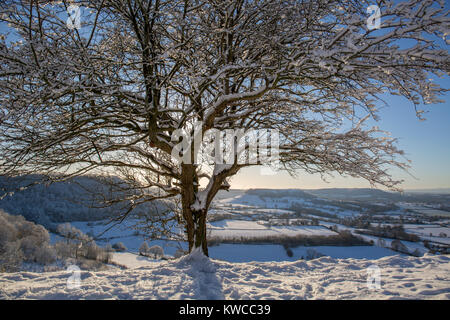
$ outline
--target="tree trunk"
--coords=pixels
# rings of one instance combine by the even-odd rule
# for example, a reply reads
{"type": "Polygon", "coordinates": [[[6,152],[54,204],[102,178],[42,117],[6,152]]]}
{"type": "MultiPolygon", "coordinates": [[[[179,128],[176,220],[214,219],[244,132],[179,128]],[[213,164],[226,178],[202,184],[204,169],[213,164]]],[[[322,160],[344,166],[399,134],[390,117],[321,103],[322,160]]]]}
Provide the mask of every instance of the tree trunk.
{"type": "Polygon", "coordinates": [[[189,253],[196,248],[201,247],[204,254],[208,257],[208,252],[206,234],[206,227],[207,207],[200,210],[193,210],[191,206],[196,202],[196,195],[198,192],[198,178],[195,167],[191,164],[182,164],[182,177],[181,181],[182,189],[181,195],[182,203],[182,213],[186,226],[186,230],[189,247],[189,253]]]}
{"type": "Polygon", "coordinates": [[[203,252],[206,256],[209,256],[208,252],[207,241],[207,236],[206,238],[207,232],[206,223],[207,211],[208,210],[204,209],[200,211],[194,211],[193,213],[195,222],[194,239],[194,248],[196,248],[201,247],[203,252]]]}

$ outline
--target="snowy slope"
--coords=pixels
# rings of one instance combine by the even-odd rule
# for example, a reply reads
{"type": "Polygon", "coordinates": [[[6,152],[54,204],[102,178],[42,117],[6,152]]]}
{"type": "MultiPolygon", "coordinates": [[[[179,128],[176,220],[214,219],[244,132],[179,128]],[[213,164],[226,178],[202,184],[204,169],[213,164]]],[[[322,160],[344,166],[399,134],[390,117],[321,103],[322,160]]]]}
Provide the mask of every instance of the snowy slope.
{"type": "Polygon", "coordinates": [[[66,272],[36,273],[25,272],[0,275],[0,299],[399,299],[403,298],[420,299],[450,299],[450,257],[426,255],[420,258],[401,256],[385,257],[377,260],[339,259],[324,257],[315,260],[278,263],[269,262],[231,263],[208,259],[197,252],[193,254],[175,261],[166,261],[155,265],[135,269],[94,272],[81,271],[81,287],[77,289],[68,289],[66,283],[70,274],[66,272]],[[375,263],[381,269],[381,288],[376,290],[367,287],[367,268],[375,263]]]}

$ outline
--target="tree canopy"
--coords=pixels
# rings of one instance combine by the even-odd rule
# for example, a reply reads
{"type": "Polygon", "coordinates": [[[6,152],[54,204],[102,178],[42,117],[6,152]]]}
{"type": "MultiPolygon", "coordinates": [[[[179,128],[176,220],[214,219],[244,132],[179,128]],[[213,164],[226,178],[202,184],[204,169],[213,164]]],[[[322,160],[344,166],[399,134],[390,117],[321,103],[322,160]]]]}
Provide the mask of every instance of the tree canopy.
{"type": "MultiPolygon", "coordinates": [[[[381,95],[387,93],[404,96],[414,104],[420,118],[420,104],[439,102],[439,96],[446,90],[433,83],[430,75],[442,76],[449,72],[448,38],[449,16],[444,1],[379,1],[375,3],[354,0],[85,0],[47,4],[31,1],[6,0],[0,4],[1,41],[0,50],[0,173],[11,175],[32,173],[59,174],[69,177],[102,170],[119,176],[127,182],[126,200],[134,206],[158,199],[181,199],[180,221],[185,224],[190,248],[202,246],[206,254],[206,213],[218,190],[229,187],[228,179],[244,167],[256,164],[236,162],[227,165],[212,163],[180,163],[172,155],[179,141],[173,137],[176,130],[193,131],[195,123],[200,123],[202,135],[212,129],[220,131],[235,129],[273,129],[279,133],[279,161],[281,169],[294,173],[300,169],[310,173],[335,172],[365,179],[372,183],[394,188],[400,184],[388,174],[387,167],[408,168],[394,139],[378,128],[365,125],[368,119],[378,119],[376,107],[381,95]],[[377,4],[381,14],[379,29],[369,26],[367,7],[377,4]],[[80,29],[67,22],[69,5],[78,5],[80,12],[80,29]],[[206,179],[206,188],[200,188],[200,179],[206,179]]],[[[192,144],[182,152],[197,152],[192,144]]]]}

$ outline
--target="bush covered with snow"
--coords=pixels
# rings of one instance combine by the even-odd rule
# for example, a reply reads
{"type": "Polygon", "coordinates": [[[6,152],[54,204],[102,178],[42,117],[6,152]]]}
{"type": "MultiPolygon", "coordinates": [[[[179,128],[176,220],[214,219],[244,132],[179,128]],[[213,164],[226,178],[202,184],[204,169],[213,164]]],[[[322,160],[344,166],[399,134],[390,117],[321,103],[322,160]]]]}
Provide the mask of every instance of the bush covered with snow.
{"type": "Polygon", "coordinates": [[[147,256],[149,253],[149,249],[150,249],[146,241],[144,241],[141,245],[139,249],[139,254],[143,256],[147,256]]]}
{"type": "Polygon", "coordinates": [[[4,243],[0,246],[0,272],[14,272],[19,271],[23,262],[23,253],[20,249],[20,243],[21,242],[17,241],[10,242],[4,243]]]}
{"type": "Polygon", "coordinates": [[[151,247],[150,248],[148,252],[154,259],[162,258],[164,255],[164,251],[162,247],[157,245],[151,247]]]}
{"type": "Polygon", "coordinates": [[[53,248],[49,246],[50,238],[48,231],[42,226],[26,220],[23,216],[16,216],[10,215],[0,210],[0,271],[15,271],[19,270],[23,262],[33,262],[41,264],[46,264],[53,263],[56,259],[56,254],[53,248]]]}
{"type": "Polygon", "coordinates": [[[116,252],[125,252],[127,249],[125,245],[121,242],[120,242],[113,244],[112,247],[116,252]]]}
{"type": "Polygon", "coordinates": [[[157,245],[155,245],[151,247],[150,248],[145,240],[141,245],[139,249],[139,254],[143,256],[150,257],[154,259],[158,259],[163,257],[164,255],[164,251],[162,247],[157,245]]]}
{"type": "Polygon", "coordinates": [[[56,251],[52,246],[46,245],[41,247],[40,248],[39,246],[35,252],[35,262],[42,265],[48,265],[53,263],[57,260],[57,256],[56,251]]]}
{"type": "Polygon", "coordinates": [[[102,248],[98,246],[92,238],[85,234],[80,230],[68,223],[58,225],[57,230],[60,236],[65,239],[55,244],[55,247],[61,259],[74,258],[76,259],[83,258],[90,260],[96,260],[102,262],[107,263],[111,260],[112,252],[112,248],[102,248]]]}
{"type": "Polygon", "coordinates": [[[112,256],[112,248],[103,248],[98,246],[93,239],[88,236],[78,229],[67,223],[60,225],[56,228],[63,240],[51,245],[48,231],[42,226],[26,220],[23,216],[10,215],[0,210],[0,272],[14,272],[22,270],[23,262],[28,265],[37,264],[43,266],[47,266],[53,264],[58,261],[61,263],[69,259],[74,259],[74,263],[78,263],[89,269],[89,265],[97,269],[104,263],[109,263],[112,256]],[[91,260],[96,262],[84,261],[91,260]]]}

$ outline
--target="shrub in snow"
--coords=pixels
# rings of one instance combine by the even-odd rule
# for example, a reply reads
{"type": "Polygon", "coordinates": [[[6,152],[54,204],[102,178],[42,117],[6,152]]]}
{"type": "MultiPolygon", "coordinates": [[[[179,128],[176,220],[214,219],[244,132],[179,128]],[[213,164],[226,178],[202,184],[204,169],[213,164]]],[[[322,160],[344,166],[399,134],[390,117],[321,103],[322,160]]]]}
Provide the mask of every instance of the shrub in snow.
{"type": "Polygon", "coordinates": [[[37,245],[37,243],[35,237],[31,236],[27,237],[26,237],[21,240],[20,247],[22,251],[24,254],[25,260],[30,261],[34,260],[35,251],[36,251],[43,245],[37,245]]]}
{"type": "Polygon", "coordinates": [[[56,250],[52,247],[47,245],[37,248],[37,249],[34,253],[34,261],[42,265],[46,265],[54,263],[57,259],[56,250]]]}
{"type": "Polygon", "coordinates": [[[119,243],[115,243],[112,247],[116,252],[123,252],[127,250],[127,249],[123,243],[121,242],[117,242],[119,243]]]}
{"type": "Polygon", "coordinates": [[[15,241],[13,242],[6,242],[0,249],[0,272],[15,272],[19,271],[22,265],[23,261],[23,254],[20,248],[20,241],[15,241]]]}
{"type": "Polygon", "coordinates": [[[105,263],[110,263],[112,259],[112,252],[107,250],[108,249],[101,248],[100,252],[97,258],[98,261],[105,263]]]}
{"type": "Polygon", "coordinates": [[[58,255],[62,258],[85,258],[91,260],[97,260],[106,263],[110,261],[111,257],[112,247],[106,248],[102,248],[97,245],[93,239],[68,223],[65,223],[58,226],[57,230],[60,235],[66,239],[64,242],[60,242],[55,245],[58,255]]]}
{"type": "Polygon", "coordinates": [[[107,252],[111,253],[115,251],[112,247],[112,245],[108,243],[108,244],[105,245],[104,250],[107,252]]]}
{"type": "Polygon", "coordinates": [[[321,257],[324,256],[323,254],[313,249],[309,249],[307,250],[306,259],[309,260],[316,259],[321,257]]]}
{"type": "Polygon", "coordinates": [[[21,216],[16,216],[10,215],[0,210],[0,264],[2,264],[4,270],[14,270],[20,267],[22,261],[29,262],[36,262],[44,264],[54,262],[54,254],[50,253],[49,245],[50,237],[48,231],[42,226],[26,220],[21,216]]]}
{"type": "Polygon", "coordinates": [[[156,259],[160,258],[164,256],[164,251],[162,247],[157,245],[154,246],[153,246],[149,249],[148,253],[153,256],[154,259],[156,259]]]}
{"type": "Polygon", "coordinates": [[[86,249],[84,257],[88,259],[95,260],[100,256],[101,248],[99,247],[94,243],[89,243],[86,247],[86,249]]]}
{"type": "Polygon", "coordinates": [[[56,251],[58,257],[65,260],[70,259],[77,259],[76,263],[86,259],[89,260],[93,260],[105,263],[109,263],[112,257],[111,250],[111,246],[109,249],[100,247],[90,238],[86,237],[82,241],[74,242],[61,241],[55,244],[54,247],[56,251]]]}
{"type": "Polygon", "coordinates": [[[149,247],[147,243],[147,242],[144,241],[141,245],[139,249],[139,254],[145,256],[147,256],[149,252],[149,247]]]}
{"type": "Polygon", "coordinates": [[[62,237],[66,239],[68,243],[71,241],[78,240],[82,240],[86,238],[87,236],[83,234],[80,230],[74,227],[69,223],[66,223],[58,225],[57,229],[57,233],[62,237]]]}
{"type": "Polygon", "coordinates": [[[57,232],[65,239],[67,246],[59,245],[58,252],[62,254],[68,254],[68,257],[84,257],[88,259],[97,259],[98,250],[95,243],[92,238],[85,234],[83,232],[67,223],[64,223],[57,226],[57,232]]]}
{"type": "Polygon", "coordinates": [[[4,211],[0,211],[0,249],[8,243],[8,242],[12,241],[17,238],[17,232],[15,228],[12,223],[11,223],[6,219],[4,211]]]}
{"type": "Polygon", "coordinates": [[[60,241],[55,244],[54,247],[56,251],[58,258],[63,259],[71,258],[75,258],[75,253],[76,247],[75,249],[75,244],[71,243],[63,242],[60,241]]]}
{"type": "Polygon", "coordinates": [[[111,252],[108,252],[108,250],[104,248],[100,247],[94,242],[89,242],[91,243],[86,244],[84,248],[81,252],[80,256],[90,260],[96,260],[105,263],[109,263],[112,257],[111,252]]]}
{"type": "Polygon", "coordinates": [[[100,247],[94,243],[90,243],[87,247],[87,252],[85,258],[93,260],[96,260],[105,263],[109,263],[112,257],[111,252],[108,252],[108,250],[100,247]]]}
{"type": "Polygon", "coordinates": [[[386,247],[386,241],[384,239],[380,238],[378,238],[377,242],[377,246],[382,247],[386,247]]]}
{"type": "Polygon", "coordinates": [[[48,245],[50,241],[49,235],[47,230],[41,226],[32,224],[26,226],[26,233],[23,229],[19,231],[24,236],[21,241],[21,248],[24,254],[27,261],[33,261],[35,253],[39,248],[44,247],[48,245]]]}

